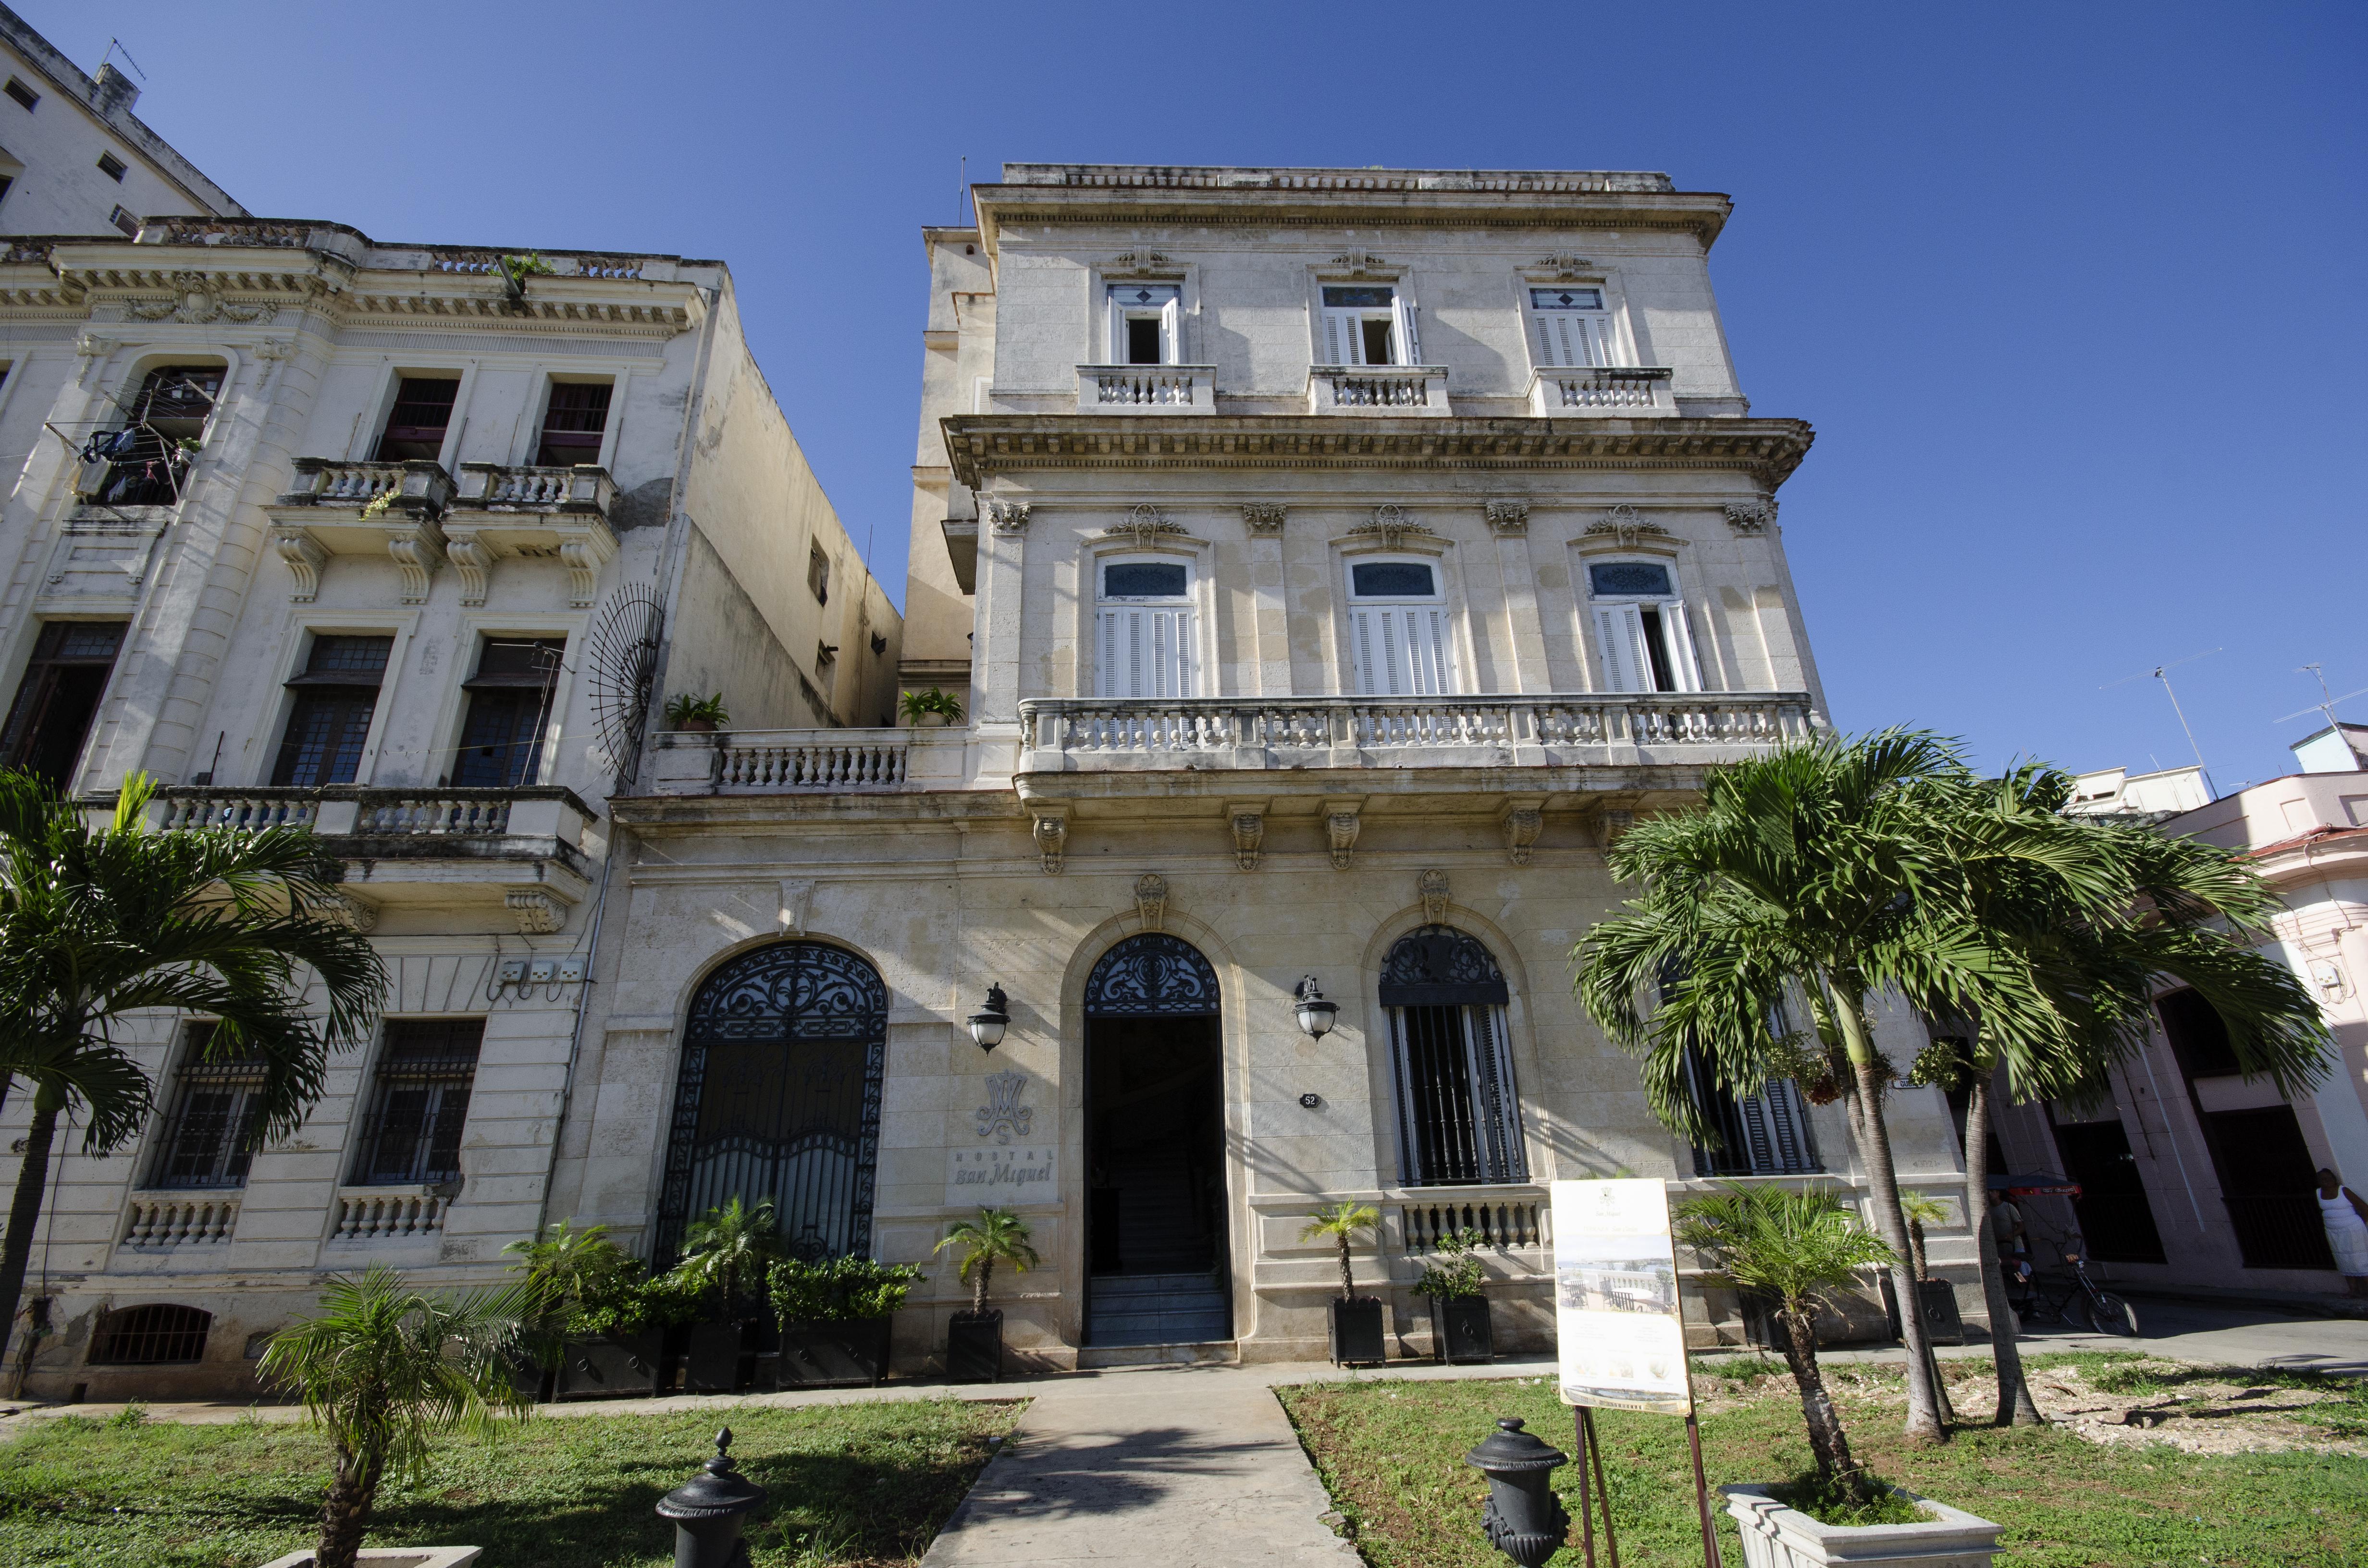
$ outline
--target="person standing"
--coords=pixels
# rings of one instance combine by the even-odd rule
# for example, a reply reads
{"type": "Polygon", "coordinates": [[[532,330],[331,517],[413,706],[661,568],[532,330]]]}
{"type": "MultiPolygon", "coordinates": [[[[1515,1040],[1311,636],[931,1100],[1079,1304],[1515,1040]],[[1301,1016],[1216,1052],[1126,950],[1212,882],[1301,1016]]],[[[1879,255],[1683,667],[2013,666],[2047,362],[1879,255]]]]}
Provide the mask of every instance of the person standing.
{"type": "Polygon", "coordinates": [[[2344,1185],[2332,1168],[2321,1168],[2317,1172],[2318,1202],[2328,1244],[2338,1270],[2344,1276],[2351,1295],[2368,1296],[2368,1201],[2344,1185]]]}

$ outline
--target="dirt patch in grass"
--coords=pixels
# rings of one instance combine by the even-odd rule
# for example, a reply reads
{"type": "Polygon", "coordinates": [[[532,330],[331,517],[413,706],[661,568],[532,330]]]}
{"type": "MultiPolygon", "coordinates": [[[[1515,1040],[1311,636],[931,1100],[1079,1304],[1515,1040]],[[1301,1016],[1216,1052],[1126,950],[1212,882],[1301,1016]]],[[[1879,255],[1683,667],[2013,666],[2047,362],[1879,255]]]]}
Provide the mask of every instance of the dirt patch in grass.
{"type": "MultiPolygon", "coordinates": [[[[505,1422],[496,1439],[448,1441],[419,1484],[382,1487],[368,1545],[473,1544],[495,1568],[664,1568],[673,1561],[673,1529],[653,1513],[657,1498],[698,1472],[720,1426],[729,1425],[740,1469],[770,1494],[746,1531],[757,1568],[886,1568],[916,1561],[1024,1407],[1024,1402],[915,1401],[791,1409],[727,1405],[678,1413],[505,1422]]],[[[60,1418],[40,1421],[0,1449],[0,1562],[25,1568],[106,1563],[110,1568],[245,1568],[313,1544],[329,1457],[319,1434],[302,1426],[250,1421],[218,1426],[60,1418]]]]}

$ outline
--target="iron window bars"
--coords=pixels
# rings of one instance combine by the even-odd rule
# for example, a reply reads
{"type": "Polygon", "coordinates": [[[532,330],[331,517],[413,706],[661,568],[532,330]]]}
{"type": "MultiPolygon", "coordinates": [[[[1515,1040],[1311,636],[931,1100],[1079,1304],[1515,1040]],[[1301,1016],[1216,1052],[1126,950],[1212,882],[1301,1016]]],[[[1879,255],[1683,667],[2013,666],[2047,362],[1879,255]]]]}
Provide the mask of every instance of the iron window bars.
{"type": "Polygon", "coordinates": [[[109,1313],[97,1336],[88,1360],[95,1365],[154,1365],[201,1361],[212,1320],[210,1312],[193,1307],[160,1303],[135,1307],[109,1313]]]}
{"type": "Polygon", "coordinates": [[[383,1027],[383,1040],[353,1176],[353,1185],[425,1185],[452,1181],[461,1175],[458,1155],[482,1043],[483,1019],[389,1020],[383,1027]]]}
{"type": "Polygon", "coordinates": [[[1408,1187],[1527,1181],[1528,1172],[1504,1009],[1509,991],[1493,958],[1476,938],[1445,925],[1422,926],[1397,940],[1384,960],[1379,998],[1389,1016],[1397,1096],[1401,1179],[1408,1187]]]}
{"type": "Polygon", "coordinates": [[[260,1096],[268,1070],[261,1059],[208,1057],[214,1024],[190,1025],[184,1061],[176,1075],[172,1108],[161,1125],[146,1185],[151,1189],[176,1190],[233,1188],[245,1187],[256,1146],[260,1096]]]}

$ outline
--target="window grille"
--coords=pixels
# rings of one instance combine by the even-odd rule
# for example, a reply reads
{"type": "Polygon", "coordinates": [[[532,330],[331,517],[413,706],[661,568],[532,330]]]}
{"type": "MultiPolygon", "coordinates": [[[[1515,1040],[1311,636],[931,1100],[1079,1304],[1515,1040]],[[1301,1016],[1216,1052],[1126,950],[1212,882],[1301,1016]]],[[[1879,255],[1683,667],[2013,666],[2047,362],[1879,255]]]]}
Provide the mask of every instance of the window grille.
{"type": "Polygon", "coordinates": [[[566,466],[596,463],[605,430],[612,391],[610,382],[553,382],[535,461],[538,466],[566,466]]]}
{"type": "Polygon", "coordinates": [[[457,399],[458,379],[403,377],[377,451],[377,460],[435,460],[439,456],[457,399]]]}
{"type": "Polygon", "coordinates": [[[1474,937],[1444,926],[1427,926],[1399,939],[1384,960],[1380,1000],[1389,1015],[1397,1094],[1401,1179],[1408,1187],[1527,1181],[1528,1175],[1504,1009],[1509,992],[1492,956],[1474,937]]]}
{"type": "Polygon", "coordinates": [[[115,1312],[108,1316],[96,1337],[89,1360],[94,1365],[154,1365],[201,1361],[211,1325],[211,1313],[200,1309],[175,1304],[151,1304],[115,1312]]]}
{"type": "Polygon", "coordinates": [[[310,787],[355,780],[391,649],[392,637],[324,635],[315,637],[305,671],[287,683],[298,692],[286,726],[272,779],[274,785],[310,787]]]}
{"type": "Polygon", "coordinates": [[[449,1020],[389,1020],[383,1027],[383,1040],[368,1110],[363,1122],[353,1181],[354,1185],[418,1185],[453,1181],[460,1176],[459,1153],[482,1041],[483,1019],[449,1020]]]}
{"type": "Polygon", "coordinates": [[[484,642],[476,675],[464,684],[471,695],[452,780],[460,786],[513,788],[536,782],[555,681],[564,656],[565,640],[487,640],[484,642]]]}
{"type": "Polygon", "coordinates": [[[190,1025],[183,1062],[175,1077],[171,1108],[159,1130],[154,1158],[146,1185],[154,1189],[241,1188],[245,1183],[256,1145],[260,1097],[268,1072],[264,1061],[247,1057],[208,1057],[214,1024],[190,1025]]]}
{"type": "Polygon", "coordinates": [[[1804,1098],[1792,1078],[1769,1079],[1759,1095],[1739,1098],[1716,1082],[1707,1062],[1696,1051],[1687,1051],[1685,1067],[1688,1093],[1718,1128],[1719,1147],[1695,1146],[1692,1152],[1696,1176],[1721,1176],[1812,1174],[1822,1171],[1804,1098]]]}

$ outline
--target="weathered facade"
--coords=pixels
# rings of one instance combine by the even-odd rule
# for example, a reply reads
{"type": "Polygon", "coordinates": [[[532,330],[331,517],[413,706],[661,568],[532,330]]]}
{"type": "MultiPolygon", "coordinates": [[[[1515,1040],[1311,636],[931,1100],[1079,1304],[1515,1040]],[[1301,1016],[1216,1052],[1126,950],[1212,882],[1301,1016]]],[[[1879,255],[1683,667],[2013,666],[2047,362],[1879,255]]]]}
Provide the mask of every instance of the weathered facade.
{"type": "MultiPolygon", "coordinates": [[[[148,1019],[126,1041],[158,1085],[156,1113],[140,1142],[101,1159],[63,1129],[28,1288],[48,1332],[18,1336],[36,1394],[245,1388],[259,1336],[309,1310],[325,1276],[385,1261],[437,1284],[490,1278],[548,1216],[555,1133],[583,1099],[575,1072],[614,833],[604,805],[618,770],[632,770],[645,713],[671,694],[720,695],[737,722],[814,727],[882,723],[894,700],[900,620],[852,550],[741,338],[730,273],[718,261],[379,243],[336,223],[171,216],[144,220],[136,234],[17,243],[0,265],[0,452],[9,481],[0,521],[0,660],[11,699],[0,757],[100,800],[137,771],[160,780],[159,824],[309,824],[347,858],[346,913],[377,944],[394,983],[372,1046],[332,1063],[328,1091],[293,1138],[251,1152],[239,1140],[249,1082],[235,1064],[199,1061],[203,1020],[148,1019]]],[[[29,1106],[21,1093],[0,1108],[0,1141],[21,1135],[29,1106]]]]}
{"type": "MultiPolygon", "coordinates": [[[[1015,165],[976,193],[978,225],[925,232],[929,278],[902,687],[957,697],[962,719],[882,731],[658,736],[634,797],[612,803],[633,843],[598,980],[611,1009],[588,1033],[552,1207],[666,1252],[683,1222],[731,1194],[776,1197],[806,1244],[925,1260],[948,1220],[999,1199],[1030,1219],[1046,1267],[998,1285],[1010,1342],[1045,1365],[1310,1354],[1338,1272],[1298,1232],[1312,1208],[1345,1197],[1380,1205],[1384,1233],[1359,1268],[1392,1300],[1401,1346],[1429,1343],[1412,1284],[1441,1229],[1485,1231],[1501,1339],[1533,1344],[1548,1333],[1543,1182],[1619,1173],[1857,1181],[1841,1117],[1785,1085],[1722,1111],[1733,1133],[1719,1154],[1678,1146],[1649,1117],[1634,1067],[1587,1022],[1570,994],[1569,948],[1622,899],[1601,852],[1634,816],[1686,801],[1708,767],[1814,732],[1825,710],[1782,549],[1775,496],[1812,438],[1799,420],[1753,417],[1729,361],[1706,267],[1729,204],[1653,175],[1015,165]],[[1008,1001],[1008,1036],[984,1051],[967,1026],[996,985],[1008,1001]],[[1339,1007],[1328,1034],[1303,1028],[1294,994],[1306,978],[1339,1007]]],[[[1892,1112],[1904,1182],[1960,1207],[1959,1149],[1939,1095],[1902,1086],[1892,1112]]],[[[963,1292],[942,1265],[897,1325],[900,1359],[933,1354],[963,1292]]],[[[1733,1296],[1691,1278],[1699,1333],[1739,1335],[1733,1296]]],[[[1914,1019],[1887,1016],[1883,1037],[1903,1066],[1924,1040],[1914,1019]]]]}

